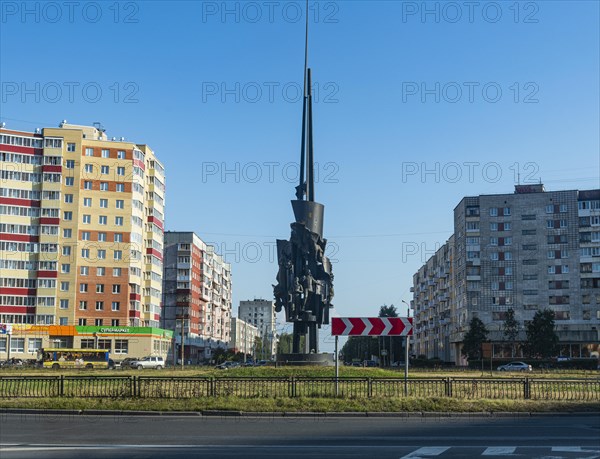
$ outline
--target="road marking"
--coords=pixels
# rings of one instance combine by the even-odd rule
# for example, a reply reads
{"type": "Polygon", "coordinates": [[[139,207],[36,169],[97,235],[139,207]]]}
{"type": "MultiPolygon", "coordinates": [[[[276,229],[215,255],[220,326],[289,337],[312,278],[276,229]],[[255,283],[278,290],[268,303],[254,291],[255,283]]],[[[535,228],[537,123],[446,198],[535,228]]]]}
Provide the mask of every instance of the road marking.
{"type": "Polygon", "coordinates": [[[423,457],[427,457],[438,456],[450,448],[451,447],[422,447],[414,451],[407,455],[402,457],[401,459],[417,459],[423,457]]]}
{"type": "Polygon", "coordinates": [[[576,453],[583,452],[596,453],[600,453],[600,449],[582,449],[584,448],[578,446],[574,447],[565,447],[562,446],[558,447],[552,447],[552,452],[571,452],[576,453]]]}
{"type": "Polygon", "coordinates": [[[481,454],[484,456],[488,455],[492,456],[499,455],[511,455],[516,451],[516,447],[489,447],[481,454]]]}

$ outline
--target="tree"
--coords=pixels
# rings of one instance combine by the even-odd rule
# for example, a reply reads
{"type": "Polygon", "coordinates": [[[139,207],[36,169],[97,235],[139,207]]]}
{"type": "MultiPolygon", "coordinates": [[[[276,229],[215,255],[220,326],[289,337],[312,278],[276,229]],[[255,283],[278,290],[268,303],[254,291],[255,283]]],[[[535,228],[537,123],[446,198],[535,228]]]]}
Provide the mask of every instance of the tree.
{"type": "MultiPolygon", "coordinates": [[[[384,349],[388,352],[387,359],[388,366],[390,365],[396,356],[402,356],[403,344],[404,338],[395,336],[397,337],[383,337],[379,338],[380,342],[380,348],[384,349]]],[[[396,307],[392,304],[388,306],[384,304],[380,308],[378,317],[398,317],[398,312],[396,307]]],[[[384,363],[386,362],[386,358],[384,355],[383,358],[384,363]]]]}
{"type": "Polygon", "coordinates": [[[536,312],[532,321],[527,325],[526,332],[527,340],[525,348],[527,354],[532,357],[548,358],[557,354],[559,339],[555,331],[555,316],[554,311],[547,309],[536,312]]]}
{"type": "MultiPolygon", "coordinates": [[[[277,347],[277,354],[288,354],[292,353],[293,348],[292,343],[293,345],[293,334],[285,332],[279,336],[279,341],[277,347]]],[[[300,336],[300,349],[304,349],[305,336],[300,336]]]]}
{"type": "Polygon", "coordinates": [[[473,317],[469,324],[469,329],[463,339],[463,347],[461,351],[462,355],[467,357],[470,360],[481,359],[483,355],[483,351],[482,346],[484,342],[488,341],[487,334],[488,336],[488,331],[482,321],[478,317],[473,317]]]}
{"type": "Polygon", "coordinates": [[[511,356],[514,356],[514,345],[519,333],[519,324],[515,318],[515,314],[513,309],[509,308],[505,319],[503,325],[503,333],[504,339],[510,343],[511,349],[511,356]]]}

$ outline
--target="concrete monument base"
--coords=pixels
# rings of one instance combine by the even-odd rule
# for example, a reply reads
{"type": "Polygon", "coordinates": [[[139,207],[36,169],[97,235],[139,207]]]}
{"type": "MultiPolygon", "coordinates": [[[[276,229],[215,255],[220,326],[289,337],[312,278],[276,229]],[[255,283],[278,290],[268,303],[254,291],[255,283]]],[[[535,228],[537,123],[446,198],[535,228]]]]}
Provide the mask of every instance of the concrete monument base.
{"type": "Polygon", "coordinates": [[[319,354],[276,354],[276,361],[278,365],[308,366],[333,366],[335,365],[333,353],[323,353],[319,354]]]}

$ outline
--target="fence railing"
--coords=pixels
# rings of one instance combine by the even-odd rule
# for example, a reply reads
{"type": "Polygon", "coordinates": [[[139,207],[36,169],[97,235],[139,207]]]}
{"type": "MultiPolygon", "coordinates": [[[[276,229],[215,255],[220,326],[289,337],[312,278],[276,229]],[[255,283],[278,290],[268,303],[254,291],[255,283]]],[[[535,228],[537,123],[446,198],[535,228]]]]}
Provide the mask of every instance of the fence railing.
{"type": "MultiPolygon", "coordinates": [[[[52,397],[182,399],[205,397],[275,398],[309,397],[322,398],[336,398],[336,377],[218,377],[104,376],[58,376],[0,376],[0,398],[48,398],[52,397]]],[[[462,399],[519,399],[567,401],[600,401],[600,378],[574,379],[545,379],[523,378],[506,379],[442,378],[411,379],[393,378],[354,378],[342,377],[337,379],[337,397],[358,399],[362,398],[447,397],[462,399]]]]}

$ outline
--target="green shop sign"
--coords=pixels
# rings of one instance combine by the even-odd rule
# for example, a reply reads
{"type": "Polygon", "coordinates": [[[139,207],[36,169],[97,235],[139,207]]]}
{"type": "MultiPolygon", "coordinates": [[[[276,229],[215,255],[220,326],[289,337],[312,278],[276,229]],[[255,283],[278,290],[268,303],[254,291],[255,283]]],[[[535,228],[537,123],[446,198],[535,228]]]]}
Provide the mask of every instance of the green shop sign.
{"type": "Polygon", "coordinates": [[[171,339],[173,336],[173,330],[167,330],[151,327],[135,327],[103,326],[74,326],[78,335],[98,334],[121,335],[149,335],[171,339]]]}

